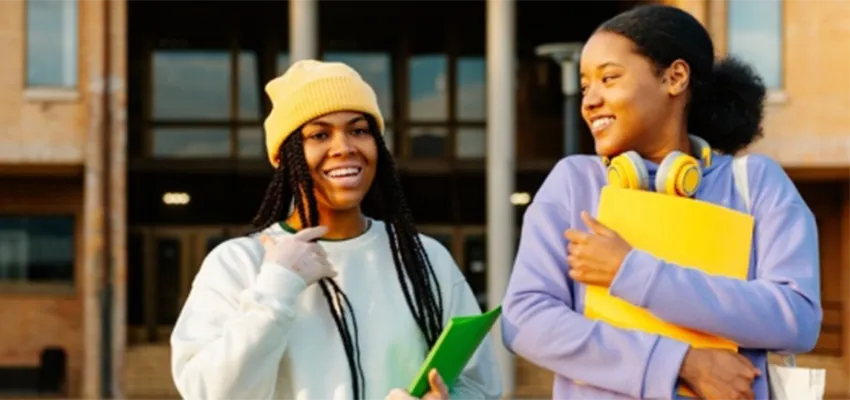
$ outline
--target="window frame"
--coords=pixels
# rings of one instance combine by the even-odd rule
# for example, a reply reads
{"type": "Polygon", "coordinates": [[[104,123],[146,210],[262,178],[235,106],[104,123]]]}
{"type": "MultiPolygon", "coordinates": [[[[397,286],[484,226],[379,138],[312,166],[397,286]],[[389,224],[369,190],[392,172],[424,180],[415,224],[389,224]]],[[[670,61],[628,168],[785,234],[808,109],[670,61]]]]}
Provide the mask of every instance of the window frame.
{"type": "Polygon", "coordinates": [[[486,54],[461,50],[456,33],[449,33],[445,42],[435,47],[435,43],[429,43],[420,51],[414,48],[413,41],[409,34],[405,36],[400,55],[401,61],[396,70],[397,75],[395,92],[399,103],[398,129],[395,133],[399,144],[397,156],[405,165],[421,165],[428,169],[436,164],[447,164],[451,167],[469,164],[482,164],[486,158],[487,122],[486,104],[484,118],[480,120],[461,120],[457,114],[456,104],[459,100],[458,81],[458,63],[462,58],[481,57],[485,63],[485,102],[486,100],[486,54]],[[417,120],[411,118],[411,100],[409,91],[410,79],[410,64],[413,56],[419,54],[438,54],[445,57],[447,65],[446,74],[446,113],[447,117],[443,120],[417,120]],[[413,139],[411,129],[428,127],[442,128],[447,130],[444,157],[413,157],[413,139]],[[485,149],[483,155],[479,158],[474,157],[462,158],[458,156],[457,138],[458,130],[464,128],[479,128],[484,130],[485,149]]]}

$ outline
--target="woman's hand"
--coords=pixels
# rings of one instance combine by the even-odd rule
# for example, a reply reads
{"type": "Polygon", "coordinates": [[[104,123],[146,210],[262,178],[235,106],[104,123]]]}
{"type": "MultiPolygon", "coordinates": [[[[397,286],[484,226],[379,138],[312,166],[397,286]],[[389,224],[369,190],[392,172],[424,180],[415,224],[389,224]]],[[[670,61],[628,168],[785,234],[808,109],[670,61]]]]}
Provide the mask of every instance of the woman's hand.
{"type": "Polygon", "coordinates": [[[305,228],[293,235],[288,235],[275,238],[265,234],[261,235],[259,239],[264,246],[265,252],[263,262],[277,264],[294,272],[302,278],[308,286],[323,278],[334,278],[337,274],[327,259],[327,255],[319,244],[313,241],[327,233],[327,226],[305,228]]]}
{"type": "Polygon", "coordinates": [[[585,284],[609,287],[625,258],[633,248],[615,232],[591,217],[587,212],[583,210],[581,217],[591,232],[584,232],[574,229],[566,230],[564,236],[569,240],[567,260],[570,268],[569,275],[572,279],[585,284]]]}
{"type": "Polygon", "coordinates": [[[733,351],[718,349],[699,349],[691,348],[685,357],[680,370],[680,378],[702,399],[712,400],[716,399],[721,400],[754,399],[754,393],[752,389],[753,381],[761,372],[745,357],[733,351]]]}
{"type": "MultiPolygon", "coordinates": [[[[430,390],[420,399],[425,400],[449,400],[448,389],[436,369],[432,369],[429,374],[429,378],[430,390]]],[[[385,400],[415,400],[416,398],[412,396],[404,389],[394,389],[386,396],[385,400]]]]}

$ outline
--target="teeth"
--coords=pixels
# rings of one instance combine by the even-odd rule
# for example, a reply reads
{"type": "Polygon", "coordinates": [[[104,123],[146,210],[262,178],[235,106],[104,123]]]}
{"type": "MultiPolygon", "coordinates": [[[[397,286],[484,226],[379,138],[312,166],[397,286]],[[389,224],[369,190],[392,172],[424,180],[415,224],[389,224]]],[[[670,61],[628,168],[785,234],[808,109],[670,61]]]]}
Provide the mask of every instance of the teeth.
{"type": "Polygon", "coordinates": [[[360,168],[352,167],[346,168],[340,168],[331,170],[326,174],[330,177],[343,177],[356,175],[360,172],[360,168]]]}
{"type": "Polygon", "coordinates": [[[610,117],[605,117],[597,119],[596,119],[592,121],[591,125],[591,129],[595,131],[598,130],[603,129],[609,125],[614,121],[614,118],[610,117]]]}

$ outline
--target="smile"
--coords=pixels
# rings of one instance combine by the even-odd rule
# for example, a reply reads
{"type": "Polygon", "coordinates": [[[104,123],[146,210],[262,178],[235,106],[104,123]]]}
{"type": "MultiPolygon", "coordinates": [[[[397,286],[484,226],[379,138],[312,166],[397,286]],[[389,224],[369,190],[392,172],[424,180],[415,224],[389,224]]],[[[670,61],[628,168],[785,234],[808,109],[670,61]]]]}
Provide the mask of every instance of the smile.
{"type": "Polygon", "coordinates": [[[597,133],[602,131],[612,125],[616,119],[610,115],[605,117],[601,117],[592,119],[590,126],[592,132],[597,133]]]}
{"type": "Polygon", "coordinates": [[[330,178],[339,178],[354,177],[359,175],[362,171],[362,167],[341,167],[324,171],[325,175],[330,178]]]}
{"type": "Polygon", "coordinates": [[[363,168],[359,166],[346,166],[344,167],[338,167],[330,169],[324,171],[324,174],[328,181],[335,187],[341,189],[350,190],[357,189],[363,182],[363,168]]]}

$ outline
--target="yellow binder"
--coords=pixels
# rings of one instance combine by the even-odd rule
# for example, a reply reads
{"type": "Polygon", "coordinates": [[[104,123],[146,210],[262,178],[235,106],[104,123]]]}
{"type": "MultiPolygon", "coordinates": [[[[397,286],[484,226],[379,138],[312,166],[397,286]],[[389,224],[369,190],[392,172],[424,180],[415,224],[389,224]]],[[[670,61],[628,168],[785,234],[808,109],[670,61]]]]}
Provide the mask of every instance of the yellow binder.
{"type": "MultiPolygon", "coordinates": [[[[654,192],[606,187],[601,192],[597,220],[618,233],[634,248],[643,250],[661,259],[681,266],[699,269],[709,274],[746,280],[749,266],[754,220],[750,215],[704,201],[667,195],[654,192]]],[[[589,318],[603,321],[620,328],[637,330],[661,335],[688,343],[697,348],[724,348],[737,351],[737,345],[730,340],[674,325],[657,318],[647,310],[610,295],[607,288],[589,286],[586,291],[584,314],[589,318]]],[[[683,394],[694,395],[689,391],[679,391],[683,394]]]]}

